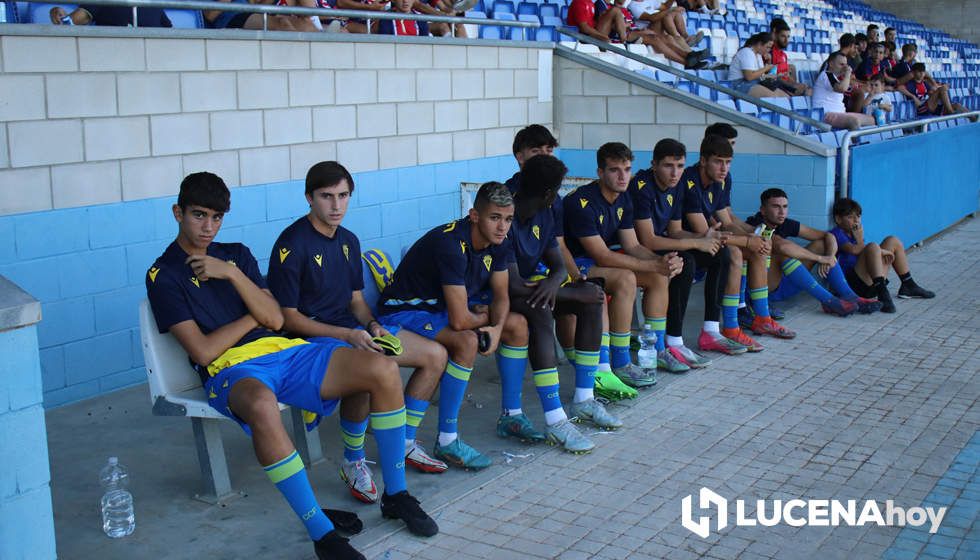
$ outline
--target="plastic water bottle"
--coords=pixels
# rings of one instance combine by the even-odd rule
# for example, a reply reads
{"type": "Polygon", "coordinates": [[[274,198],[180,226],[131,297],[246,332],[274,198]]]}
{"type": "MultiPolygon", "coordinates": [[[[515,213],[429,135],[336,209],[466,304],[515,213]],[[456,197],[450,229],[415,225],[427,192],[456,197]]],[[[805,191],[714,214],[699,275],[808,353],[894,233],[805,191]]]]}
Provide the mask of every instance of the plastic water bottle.
{"type": "Polygon", "coordinates": [[[879,107],[876,107],[873,112],[873,114],[876,124],[879,126],[885,125],[886,123],[885,111],[879,107]]]}
{"type": "Polygon", "coordinates": [[[644,325],[640,338],[640,347],[637,354],[639,367],[645,369],[655,369],[657,366],[657,351],[656,347],[657,337],[653,329],[648,325],[644,325]]]}
{"type": "Polygon", "coordinates": [[[132,533],[135,528],[135,519],[132,495],[127,489],[129,479],[127,471],[124,466],[118,463],[117,457],[110,457],[106,465],[100,472],[100,482],[104,492],[101,502],[103,529],[107,536],[114,538],[124,537],[132,533]]]}

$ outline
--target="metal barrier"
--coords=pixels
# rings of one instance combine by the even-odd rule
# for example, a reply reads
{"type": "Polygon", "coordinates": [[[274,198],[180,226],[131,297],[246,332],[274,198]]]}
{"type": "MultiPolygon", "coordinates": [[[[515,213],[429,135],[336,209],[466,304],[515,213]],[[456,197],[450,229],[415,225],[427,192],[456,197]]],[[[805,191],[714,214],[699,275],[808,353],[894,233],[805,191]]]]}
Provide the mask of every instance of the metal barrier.
{"type": "Polygon", "coordinates": [[[692,82],[726,94],[734,98],[750,102],[765,109],[791,118],[795,120],[809,125],[818,130],[826,132],[832,129],[828,124],[796,113],[791,110],[771,103],[762,98],[753,97],[723,85],[702,78],[693,73],[681,70],[629,51],[625,48],[601,41],[585,35],[564,29],[558,29],[559,33],[574,38],[579,42],[593,45],[605,50],[669,73],[692,82]]]}
{"type": "MultiPolygon", "coordinates": [[[[386,12],[296,7],[197,0],[85,0],[84,4],[93,5],[122,6],[132,8],[134,26],[138,27],[137,8],[161,8],[258,13],[263,15],[263,30],[268,30],[268,15],[279,15],[310,16],[388,20],[410,20],[440,23],[490,25],[507,27],[528,28],[541,27],[539,22],[492,20],[450,16],[440,16],[424,14],[406,14],[398,12],[386,12]]],[[[50,0],[26,0],[27,2],[50,3],[50,0]]]]}
{"type": "Polygon", "coordinates": [[[851,140],[858,137],[901,129],[922,128],[922,132],[927,132],[930,124],[963,118],[980,118],[980,110],[967,113],[934,117],[874,127],[848,131],[841,139],[840,197],[848,197],[849,193],[850,164],[852,144],[851,140]]]}

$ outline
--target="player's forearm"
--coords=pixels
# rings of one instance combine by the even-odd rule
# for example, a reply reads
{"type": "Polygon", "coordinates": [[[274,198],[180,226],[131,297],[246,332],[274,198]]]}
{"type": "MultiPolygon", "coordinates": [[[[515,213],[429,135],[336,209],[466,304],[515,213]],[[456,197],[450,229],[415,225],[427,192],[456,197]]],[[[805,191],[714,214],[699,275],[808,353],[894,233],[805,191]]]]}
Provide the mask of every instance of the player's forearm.
{"type": "Polygon", "coordinates": [[[486,326],[490,320],[490,315],[486,312],[474,313],[468,310],[458,313],[448,312],[449,327],[457,331],[471,330],[479,327],[486,326]]]}
{"type": "Polygon", "coordinates": [[[350,306],[350,311],[361,325],[367,327],[370,322],[376,318],[374,316],[366,302],[362,300],[354,300],[350,306]]]}
{"type": "Polygon", "coordinates": [[[546,250],[542,257],[543,263],[549,268],[549,278],[555,279],[560,283],[564,281],[568,276],[567,270],[560,248],[546,250]]]}
{"type": "Polygon", "coordinates": [[[197,364],[206,367],[234,345],[253,329],[260,325],[253,316],[247,314],[219,328],[204,336],[197,348],[186,349],[191,360],[197,364]]]}
{"type": "Polygon", "coordinates": [[[573,281],[579,279],[581,275],[572,255],[566,246],[563,237],[558,237],[557,240],[563,263],[564,263],[567,273],[573,281]]]}
{"type": "Polygon", "coordinates": [[[242,272],[236,268],[234,273],[229,279],[251,314],[259,324],[271,330],[276,331],[282,329],[284,319],[279,304],[273,296],[260,288],[254,283],[242,272]]]}
{"type": "Polygon", "coordinates": [[[501,327],[501,329],[509,311],[509,298],[505,293],[502,298],[497,294],[494,295],[494,301],[491,303],[489,311],[489,325],[492,327],[501,327]]]}
{"type": "Polygon", "coordinates": [[[599,254],[590,256],[595,262],[597,266],[611,268],[621,268],[636,271],[643,271],[648,269],[641,260],[626,254],[613,251],[607,250],[599,254]]]}
{"type": "Polygon", "coordinates": [[[350,329],[324,323],[307,317],[294,308],[283,308],[282,310],[284,317],[284,330],[293,335],[304,338],[317,337],[330,337],[345,340],[349,333],[350,329]]]}

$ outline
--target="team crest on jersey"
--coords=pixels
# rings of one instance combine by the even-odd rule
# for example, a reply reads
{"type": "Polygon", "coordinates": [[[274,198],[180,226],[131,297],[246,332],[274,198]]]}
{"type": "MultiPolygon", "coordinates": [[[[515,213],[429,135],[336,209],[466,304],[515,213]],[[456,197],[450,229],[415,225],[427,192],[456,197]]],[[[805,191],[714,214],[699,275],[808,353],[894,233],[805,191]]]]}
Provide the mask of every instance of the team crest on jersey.
{"type": "Polygon", "coordinates": [[[668,194],[666,198],[667,201],[669,206],[672,206],[673,204],[673,196],[672,194],[668,194]]]}
{"type": "Polygon", "coordinates": [[[604,216],[605,215],[601,214],[598,216],[598,220],[601,226],[602,223],[603,225],[604,220],[604,216]]]}
{"type": "Polygon", "coordinates": [[[322,269],[322,255],[318,254],[313,256],[313,258],[317,265],[321,267],[322,269]]]}
{"type": "Polygon", "coordinates": [[[212,390],[210,391],[209,392],[209,397],[210,399],[214,399],[217,398],[217,394],[212,390]]]}
{"type": "Polygon", "coordinates": [[[342,250],[346,260],[349,262],[349,247],[346,243],[342,245],[342,250]]]}
{"type": "Polygon", "coordinates": [[[462,254],[464,254],[465,256],[466,250],[466,242],[461,240],[459,241],[460,245],[462,254]]]}
{"type": "Polygon", "coordinates": [[[540,240],[540,228],[537,224],[532,227],[532,233],[536,239],[540,240]]]}
{"type": "Polygon", "coordinates": [[[617,211],[617,218],[620,222],[622,220],[623,212],[624,211],[623,208],[618,208],[617,211]]]}
{"type": "Polygon", "coordinates": [[[198,279],[196,276],[192,276],[190,279],[190,280],[196,287],[200,288],[200,284],[198,279]]]}
{"type": "Polygon", "coordinates": [[[493,260],[491,255],[485,255],[483,258],[483,263],[488,272],[489,271],[490,271],[492,263],[492,259],[493,260]]]}
{"type": "Polygon", "coordinates": [[[695,182],[692,180],[688,180],[687,183],[687,187],[688,189],[692,189],[695,185],[695,182]]]}
{"type": "Polygon", "coordinates": [[[447,233],[451,232],[455,229],[456,225],[456,222],[452,222],[448,224],[447,224],[445,228],[443,229],[443,233],[447,233]]]}
{"type": "Polygon", "coordinates": [[[282,265],[290,253],[288,249],[283,247],[279,249],[279,254],[280,262],[282,265]]]}
{"type": "Polygon", "coordinates": [[[588,200],[585,198],[581,198],[579,199],[581,207],[582,208],[584,209],[587,205],[588,204],[588,200]]]}
{"type": "Polygon", "coordinates": [[[155,280],[160,270],[158,267],[151,267],[148,272],[148,275],[150,280],[155,283],[155,280]]]}
{"type": "Polygon", "coordinates": [[[423,330],[432,331],[433,329],[432,324],[430,323],[426,323],[423,328],[425,329],[423,330]]]}
{"type": "Polygon", "coordinates": [[[713,193],[711,192],[708,193],[709,202],[712,203],[713,203],[713,193]]]}
{"type": "Polygon", "coordinates": [[[641,180],[640,182],[639,180],[637,184],[638,190],[643,190],[641,189],[645,186],[646,182],[641,180]]]}

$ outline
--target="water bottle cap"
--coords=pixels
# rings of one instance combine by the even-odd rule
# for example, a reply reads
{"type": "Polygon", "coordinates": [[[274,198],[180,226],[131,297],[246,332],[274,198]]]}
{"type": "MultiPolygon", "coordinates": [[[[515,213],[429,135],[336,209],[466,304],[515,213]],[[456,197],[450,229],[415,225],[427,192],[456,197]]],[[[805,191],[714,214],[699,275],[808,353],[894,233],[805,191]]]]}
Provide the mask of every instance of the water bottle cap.
{"type": "Polygon", "coordinates": [[[114,465],[118,464],[118,458],[116,457],[109,457],[108,461],[109,465],[114,465]]]}

